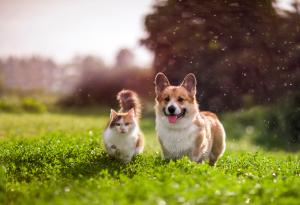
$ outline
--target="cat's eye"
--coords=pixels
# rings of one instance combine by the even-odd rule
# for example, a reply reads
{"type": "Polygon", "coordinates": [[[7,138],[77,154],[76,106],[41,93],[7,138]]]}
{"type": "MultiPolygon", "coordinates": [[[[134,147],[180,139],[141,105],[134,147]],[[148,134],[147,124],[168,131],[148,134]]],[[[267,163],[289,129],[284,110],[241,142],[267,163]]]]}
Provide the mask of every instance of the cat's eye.
{"type": "Polygon", "coordinates": [[[120,126],[120,123],[116,123],[116,126],[120,126]]]}
{"type": "Polygon", "coordinates": [[[170,101],[170,97],[168,96],[164,98],[165,102],[169,102],[170,101]]]}
{"type": "Polygon", "coordinates": [[[131,124],[129,123],[125,123],[125,126],[129,126],[131,124]]]}
{"type": "Polygon", "coordinates": [[[178,97],[177,101],[179,102],[183,102],[184,100],[184,98],[180,97],[178,97]]]}

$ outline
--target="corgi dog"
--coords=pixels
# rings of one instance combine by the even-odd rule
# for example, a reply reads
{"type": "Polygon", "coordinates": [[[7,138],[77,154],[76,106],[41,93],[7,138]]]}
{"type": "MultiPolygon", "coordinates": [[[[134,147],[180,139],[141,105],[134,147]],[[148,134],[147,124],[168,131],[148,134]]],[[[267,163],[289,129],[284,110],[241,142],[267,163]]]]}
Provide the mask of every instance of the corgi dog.
{"type": "Polygon", "coordinates": [[[197,83],[195,75],[191,73],[187,75],[179,86],[170,85],[168,78],[162,73],[158,73],[155,78],[155,84],[156,100],[155,108],[156,120],[156,130],[161,147],[164,159],[178,159],[184,156],[188,156],[190,160],[201,163],[204,160],[209,160],[209,164],[213,166],[222,155],[224,153],[226,145],[225,140],[226,134],[222,124],[214,113],[208,112],[199,112],[199,106],[196,100],[196,87],[197,83]]]}
{"type": "Polygon", "coordinates": [[[119,102],[121,108],[119,112],[114,111],[116,110],[111,109],[110,116],[110,120],[107,127],[104,132],[104,136],[103,136],[105,148],[108,154],[112,157],[122,161],[122,162],[127,163],[131,161],[134,156],[143,152],[144,146],[144,138],[142,133],[139,127],[139,121],[141,114],[141,106],[140,101],[137,94],[130,90],[121,90],[117,95],[117,99],[119,102]]]}

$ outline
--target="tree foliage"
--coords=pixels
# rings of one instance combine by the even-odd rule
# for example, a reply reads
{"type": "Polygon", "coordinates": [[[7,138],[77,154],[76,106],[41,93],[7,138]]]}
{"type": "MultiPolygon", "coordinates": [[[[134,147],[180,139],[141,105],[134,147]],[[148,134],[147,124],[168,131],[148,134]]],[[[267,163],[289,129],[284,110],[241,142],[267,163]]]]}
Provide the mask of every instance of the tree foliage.
{"type": "Polygon", "coordinates": [[[156,72],[162,71],[167,74],[173,83],[178,83],[186,73],[192,72],[196,74],[198,81],[198,94],[202,107],[217,110],[235,109],[247,104],[273,102],[286,93],[296,90],[296,85],[299,81],[300,59],[300,12],[296,10],[292,12],[279,13],[275,8],[272,0],[255,0],[251,1],[235,0],[170,0],[166,1],[157,1],[153,8],[153,12],[145,17],[145,25],[149,36],[140,41],[155,53],[154,66],[156,72]]]}

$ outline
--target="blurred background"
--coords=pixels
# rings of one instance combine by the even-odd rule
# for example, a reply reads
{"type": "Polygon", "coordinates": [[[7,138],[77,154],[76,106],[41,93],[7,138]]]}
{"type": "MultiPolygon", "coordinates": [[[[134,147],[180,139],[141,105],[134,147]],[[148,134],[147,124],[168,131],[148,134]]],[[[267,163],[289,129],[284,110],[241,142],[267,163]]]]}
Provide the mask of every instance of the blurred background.
{"type": "Polygon", "coordinates": [[[34,113],[89,110],[94,113],[108,114],[109,107],[116,107],[115,93],[124,88],[136,90],[143,99],[145,117],[153,117],[154,90],[153,81],[156,72],[164,72],[174,84],[179,83],[187,73],[192,72],[198,77],[198,99],[201,110],[208,110],[220,113],[224,122],[230,139],[237,140],[244,136],[252,137],[254,142],[268,149],[299,150],[300,138],[300,96],[299,92],[300,74],[300,0],[254,0],[250,1],[238,0],[152,0],[112,1],[96,0],[91,1],[43,0],[0,0],[0,112],[17,113],[30,112],[34,113]]]}

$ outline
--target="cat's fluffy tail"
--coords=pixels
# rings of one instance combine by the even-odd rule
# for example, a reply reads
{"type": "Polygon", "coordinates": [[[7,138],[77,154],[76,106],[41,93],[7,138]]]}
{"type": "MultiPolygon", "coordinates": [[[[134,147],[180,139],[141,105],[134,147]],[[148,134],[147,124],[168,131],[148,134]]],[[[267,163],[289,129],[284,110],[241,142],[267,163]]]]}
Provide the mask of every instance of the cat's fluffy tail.
{"type": "Polygon", "coordinates": [[[138,96],[138,94],[131,90],[121,90],[117,95],[117,99],[119,102],[121,108],[121,112],[125,112],[129,111],[132,107],[134,109],[136,117],[139,119],[141,116],[141,105],[140,100],[138,96]]]}

